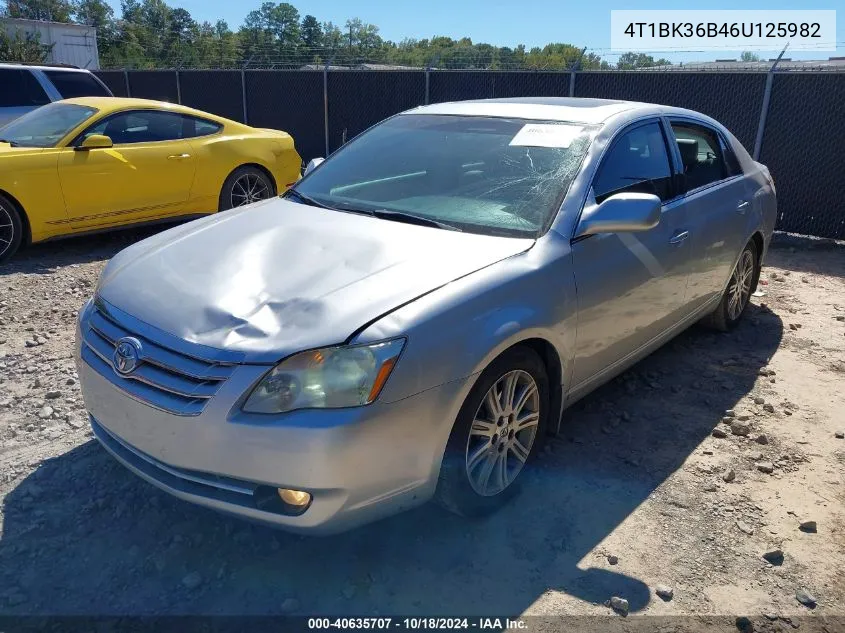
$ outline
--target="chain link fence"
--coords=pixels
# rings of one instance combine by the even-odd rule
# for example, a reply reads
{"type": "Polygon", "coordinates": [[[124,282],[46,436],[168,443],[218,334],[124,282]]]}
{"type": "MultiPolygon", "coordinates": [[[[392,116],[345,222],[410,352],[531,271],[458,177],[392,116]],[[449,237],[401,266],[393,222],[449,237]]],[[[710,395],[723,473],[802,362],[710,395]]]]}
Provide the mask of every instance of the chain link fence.
{"type": "Polygon", "coordinates": [[[233,120],[244,122],[244,114],[242,92],[242,80],[241,73],[237,71],[214,71],[189,70],[177,72],[178,93],[181,103],[201,110],[208,111],[233,120]]]}
{"type": "Polygon", "coordinates": [[[320,70],[215,70],[99,71],[98,76],[119,96],[141,97],[185,104],[255,126],[288,130],[304,160],[330,153],[378,121],[399,112],[423,104],[470,99],[533,96],[570,96],[635,100],[688,108],[707,114],[725,124],[753,154],[770,167],[776,183],[779,207],[778,229],[829,238],[845,239],[845,180],[841,177],[845,163],[838,148],[837,139],[845,138],[845,72],[771,71],[722,72],[584,71],[367,70],[328,67],[320,70]]]}
{"type": "Polygon", "coordinates": [[[348,70],[327,73],[328,103],[328,129],[329,151],[334,151],[347,141],[381,120],[397,113],[425,103],[425,73],[417,71],[391,71],[387,72],[348,70]]]}
{"type": "Polygon", "coordinates": [[[298,151],[305,160],[326,154],[324,80],[324,73],[317,71],[257,71],[243,71],[245,90],[242,94],[247,123],[252,126],[282,129],[293,135],[298,151]]]}
{"type": "Polygon", "coordinates": [[[801,75],[782,73],[774,77],[768,113],[762,143],[760,161],[768,165],[773,175],[777,190],[779,211],[778,228],[785,231],[841,239],[845,239],[845,158],[842,151],[842,142],[845,138],[845,74],[818,73],[801,75]]]}

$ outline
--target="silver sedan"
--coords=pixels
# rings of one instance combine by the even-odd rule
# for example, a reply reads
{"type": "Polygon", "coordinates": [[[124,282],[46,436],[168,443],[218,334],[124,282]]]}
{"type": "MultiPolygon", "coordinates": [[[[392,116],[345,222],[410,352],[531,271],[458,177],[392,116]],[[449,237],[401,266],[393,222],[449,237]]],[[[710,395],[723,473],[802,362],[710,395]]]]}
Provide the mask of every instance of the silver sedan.
{"type": "Polygon", "coordinates": [[[500,506],[515,493],[546,437],[558,431],[563,409],[699,320],[724,331],[738,324],[755,289],[776,219],[775,189],[770,175],[720,123],[693,111],[632,102],[549,98],[461,102],[421,107],[391,118],[365,132],[323,162],[313,161],[303,179],[283,196],[176,227],[124,249],[106,265],[95,294],[80,312],[76,350],[82,387],[94,433],[107,450],[139,476],[182,499],[295,531],[337,532],[435,499],[462,515],[480,515],[500,506]]]}

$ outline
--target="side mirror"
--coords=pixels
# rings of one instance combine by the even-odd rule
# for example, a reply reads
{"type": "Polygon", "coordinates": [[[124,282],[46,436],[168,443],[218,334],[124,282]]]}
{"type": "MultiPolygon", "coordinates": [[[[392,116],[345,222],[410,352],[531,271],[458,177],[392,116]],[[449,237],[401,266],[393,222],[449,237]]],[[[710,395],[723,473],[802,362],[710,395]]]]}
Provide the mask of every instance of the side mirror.
{"type": "Polygon", "coordinates": [[[96,134],[92,134],[84,139],[80,144],[75,147],[76,150],[81,151],[102,148],[109,148],[113,147],[112,139],[108,136],[96,134]]]}
{"type": "Polygon", "coordinates": [[[318,157],[319,158],[314,158],[310,160],[306,166],[304,171],[303,176],[307,175],[322,163],[326,159],[318,157]]]}
{"type": "Polygon", "coordinates": [[[650,194],[629,192],[611,195],[601,203],[590,208],[585,208],[576,233],[576,237],[601,233],[628,232],[646,231],[657,226],[660,220],[662,203],[656,195],[650,194]]]}

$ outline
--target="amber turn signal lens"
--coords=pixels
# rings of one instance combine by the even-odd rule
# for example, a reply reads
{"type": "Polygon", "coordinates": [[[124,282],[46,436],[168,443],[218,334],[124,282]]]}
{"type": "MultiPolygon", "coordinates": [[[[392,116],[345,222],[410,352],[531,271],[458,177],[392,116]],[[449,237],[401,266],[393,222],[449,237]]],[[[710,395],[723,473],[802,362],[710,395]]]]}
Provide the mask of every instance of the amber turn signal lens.
{"type": "Polygon", "coordinates": [[[369,395],[368,401],[371,402],[377,398],[392,370],[398,358],[398,356],[385,361],[382,365],[375,379],[369,395]]]}

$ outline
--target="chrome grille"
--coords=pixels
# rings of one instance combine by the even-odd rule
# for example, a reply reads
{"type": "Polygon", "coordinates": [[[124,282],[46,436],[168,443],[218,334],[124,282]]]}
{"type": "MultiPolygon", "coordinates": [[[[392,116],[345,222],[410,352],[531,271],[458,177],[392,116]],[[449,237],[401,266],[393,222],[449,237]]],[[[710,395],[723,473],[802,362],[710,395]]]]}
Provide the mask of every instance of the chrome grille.
{"type": "Polygon", "coordinates": [[[83,343],[81,354],[83,360],[103,377],[132,397],[151,406],[173,414],[188,416],[199,415],[220,387],[235,369],[235,365],[214,360],[206,360],[177,351],[158,342],[140,328],[130,328],[121,324],[112,311],[107,312],[102,306],[95,304],[81,324],[83,343]],[[115,369],[114,358],[118,341],[131,336],[142,344],[142,349],[137,365],[130,373],[122,374],[115,369]]]}

